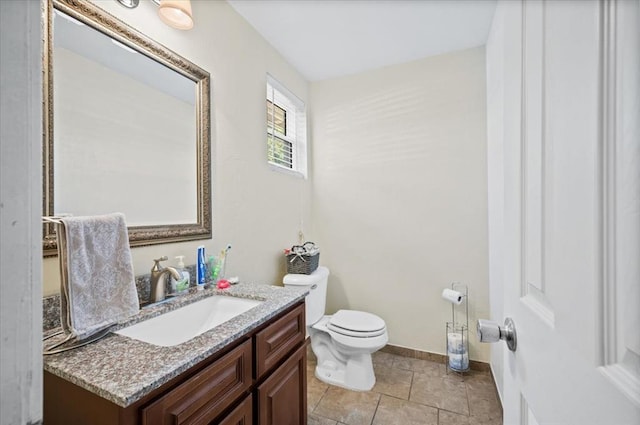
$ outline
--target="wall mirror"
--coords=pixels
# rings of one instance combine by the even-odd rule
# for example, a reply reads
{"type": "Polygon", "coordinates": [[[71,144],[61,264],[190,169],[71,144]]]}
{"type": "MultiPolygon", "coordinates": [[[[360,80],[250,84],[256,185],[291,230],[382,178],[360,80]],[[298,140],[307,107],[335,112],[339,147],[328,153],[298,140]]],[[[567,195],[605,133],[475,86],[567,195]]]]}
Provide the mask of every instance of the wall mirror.
{"type": "MultiPolygon", "coordinates": [[[[210,76],[206,71],[128,26],[88,1],[80,0],[47,0],[46,5],[44,63],[44,95],[43,216],[71,215],[78,216],[123,212],[127,221],[131,246],[136,246],[211,238],[210,93],[210,76]]],[[[49,256],[58,254],[54,225],[44,224],[43,255],[49,256]]]]}

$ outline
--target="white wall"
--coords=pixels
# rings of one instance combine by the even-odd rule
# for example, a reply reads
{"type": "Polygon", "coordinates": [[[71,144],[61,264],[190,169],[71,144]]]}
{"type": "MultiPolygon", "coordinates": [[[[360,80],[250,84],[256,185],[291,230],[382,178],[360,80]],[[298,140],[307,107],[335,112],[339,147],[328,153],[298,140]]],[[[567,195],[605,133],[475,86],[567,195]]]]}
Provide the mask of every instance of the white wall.
{"type": "MultiPolygon", "coordinates": [[[[162,23],[157,16],[157,8],[151,1],[141,1],[138,8],[131,10],[121,7],[116,1],[94,1],[99,6],[140,31],[208,71],[211,75],[212,154],[213,240],[140,247],[132,250],[135,274],[148,274],[153,264],[152,259],[166,254],[172,259],[177,255],[186,255],[185,263],[194,264],[197,245],[203,244],[214,253],[230,243],[233,247],[228,258],[228,273],[249,281],[268,284],[280,282],[285,271],[282,249],[297,241],[297,235],[302,216],[304,223],[309,223],[309,181],[272,171],[266,163],[265,123],[266,119],[265,96],[266,72],[270,73],[303,100],[307,100],[308,83],[239,15],[225,1],[192,1],[195,27],[189,31],[175,30],[162,23]]],[[[44,259],[44,295],[59,292],[59,282],[57,258],[44,259]]],[[[172,194],[158,191],[159,198],[169,199],[172,194]]],[[[171,158],[167,158],[167,170],[171,165],[171,158]]]]}
{"type": "Polygon", "coordinates": [[[489,316],[488,284],[485,50],[481,47],[312,84],[313,235],[321,250],[321,262],[331,269],[327,301],[329,314],[340,308],[362,309],[379,315],[386,320],[391,344],[444,354],[444,326],[451,316],[451,305],[440,299],[441,290],[457,280],[468,284],[470,294],[471,358],[487,362],[490,349],[478,344],[475,335],[475,318],[489,316]]]}
{"type": "Polygon", "coordinates": [[[41,41],[40,2],[2,1],[0,5],[0,26],[2,33],[0,40],[0,278],[0,368],[1,384],[0,425],[33,424],[42,421],[42,373],[41,340],[42,319],[41,284],[41,228],[40,221],[42,200],[41,181],[42,104],[41,75],[41,41]]]}

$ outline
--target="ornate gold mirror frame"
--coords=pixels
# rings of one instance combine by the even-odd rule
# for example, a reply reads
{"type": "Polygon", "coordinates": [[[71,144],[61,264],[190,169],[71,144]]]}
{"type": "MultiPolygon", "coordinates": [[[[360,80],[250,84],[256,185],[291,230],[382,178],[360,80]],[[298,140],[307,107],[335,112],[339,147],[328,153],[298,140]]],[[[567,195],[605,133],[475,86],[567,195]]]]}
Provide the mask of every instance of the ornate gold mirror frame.
{"type": "MultiPolygon", "coordinates": [[[[44,25],[43,84],[44,88],[43,168],[43,216],[54,216],[54,194],[53,119],[53,44],[52,23],[54,8],[99,31],[175,71],[193,81],[196,86],[196,138],[197,190],[197,222],[192,224],[147,225],[128,227],[130,246],[140,246],[203,239],[210,239],[212,234],[211,201],[210,122],[210,75],[206,71],[158,43],[152,40],[86,0],[45,0],[44,5],[44,25]]],[[[57,255],[57,244],[54,224],[43,224],[43,252],[45,257],[57,255]]]]}

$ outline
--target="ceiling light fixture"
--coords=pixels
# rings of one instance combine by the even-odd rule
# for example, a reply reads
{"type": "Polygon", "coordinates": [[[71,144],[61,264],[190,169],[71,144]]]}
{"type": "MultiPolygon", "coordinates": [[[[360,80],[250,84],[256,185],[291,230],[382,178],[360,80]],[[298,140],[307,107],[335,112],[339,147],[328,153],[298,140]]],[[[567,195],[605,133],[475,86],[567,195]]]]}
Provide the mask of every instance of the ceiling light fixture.
{"type": "Polygon", "coordinates": [[[190,0],[161,0],[159,5],[158,14],[161,20],[166,24],[174,28],[182,30],[188,30],[192,28],[194,24],[193,20],[191,4],[190,0]]]}
{"type": "Polygon", "coordinates": [[[137,7],[139,3],[139,0],[116,0],[118,3],[127,8],[128,8],[132,9],[137,7]]]}

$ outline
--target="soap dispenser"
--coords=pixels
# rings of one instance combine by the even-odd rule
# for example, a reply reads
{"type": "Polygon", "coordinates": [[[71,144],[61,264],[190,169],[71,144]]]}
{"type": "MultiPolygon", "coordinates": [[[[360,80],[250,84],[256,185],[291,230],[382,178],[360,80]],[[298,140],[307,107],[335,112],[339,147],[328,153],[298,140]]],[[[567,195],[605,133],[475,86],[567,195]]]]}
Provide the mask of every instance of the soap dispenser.
{"type": "Polygon", "coordinates": [[[172,290],[174,293],[178,293],[186,291],[189,287],[190,281],[190,275],[189,271],[185,268],[184,261],[184,256],[178,256],[174,257],[178,260],[177,268],[178,272],[182,275],[182,280],[177,281],[172,277],[171,284],[172,290]]]}

